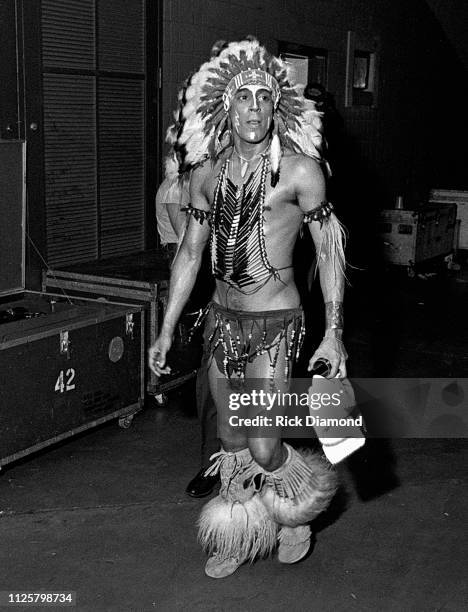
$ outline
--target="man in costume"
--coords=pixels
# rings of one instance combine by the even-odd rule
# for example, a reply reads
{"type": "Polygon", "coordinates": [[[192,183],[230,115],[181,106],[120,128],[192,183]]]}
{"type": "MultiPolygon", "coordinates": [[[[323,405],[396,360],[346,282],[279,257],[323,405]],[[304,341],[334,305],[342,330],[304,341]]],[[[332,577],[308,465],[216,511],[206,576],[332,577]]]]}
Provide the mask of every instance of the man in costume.
{"type": "Polygon", "coordinates": [[[294,357],[298,354],[304,332],[302,311],[291,265],[294,244],[302,225],[307,224],[316,247],[318,272],[325,302],[326,324],[325,337],[309,363],[309,370],[320,357],[331,362],[330,377],[346,375],[346,353],[342,343],[344,273],[343,230],[326,198],[324,179],[320,164],[320,134],[313,122],[305,120],[303,99],[289,82],[286,64],[269,54],[255,39],[230,44],[194,74],[186,93],[174,167],[179,174],[191,170],[189,220],[184,239],[172,269],[169,300],[160,336],[149,351],[150,366],[158,376],[169,372],[166,357],[177,321],[193,287],[204,247],[209,242],[216,287],[211,304],[205,309],[206,323],[205,333],[206,349],[210,351],[209,382],[218,412],[218,431],[222,446],[209,472],[220,471],[221,485],[219,495],[204,506],[199,522],[199,540],[210,555],[204,571],[213,578],[227,577],[246,561],[269,554],[278,546],[278,561],[291,564],[304,557],[310,547],[310,521],[327,507],[336,489],[336,475],[323,458],[282,443],[279,437],[250,438],[245,430],[231,428],[226,419],[229,385],[218,384],[224,380],[263,379],[280,388],[289,378],[294,357]]]}

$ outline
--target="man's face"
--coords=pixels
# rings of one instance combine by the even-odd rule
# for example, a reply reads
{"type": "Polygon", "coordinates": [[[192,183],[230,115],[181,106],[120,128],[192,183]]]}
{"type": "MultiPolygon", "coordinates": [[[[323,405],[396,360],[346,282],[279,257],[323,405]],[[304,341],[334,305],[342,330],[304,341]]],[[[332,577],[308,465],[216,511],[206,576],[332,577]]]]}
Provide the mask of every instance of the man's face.
{"type": "Polygon", "coordinates": [[[245,85],[236,92],[233,98],[229,109],[229,113],[234,131],[238,134],[241,139],[250,143],[257,143],[263,141],[269,132],[273,113],[273,100],[271,92],[263,85],[245,85]]]}

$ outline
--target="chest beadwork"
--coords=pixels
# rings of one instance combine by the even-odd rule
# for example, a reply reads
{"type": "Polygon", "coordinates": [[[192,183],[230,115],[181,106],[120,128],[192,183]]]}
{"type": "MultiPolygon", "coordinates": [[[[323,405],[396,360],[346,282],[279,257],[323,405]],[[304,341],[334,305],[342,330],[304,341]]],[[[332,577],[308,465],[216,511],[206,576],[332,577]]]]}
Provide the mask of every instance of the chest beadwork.
{"type": "Polygon", "coordinates": [[[244,292],[246,287],[254,284],[265,283],[278,272],[268,261],[265,247],[263,211],[264,207],[266,179],[269,171],[269,160],[264,158],[242,186],[236,186],[228,176],[229,160],[224,163],[217,184],[212,215],[212,228],[210,241],[212,268],[215,277],[244,292]]]}

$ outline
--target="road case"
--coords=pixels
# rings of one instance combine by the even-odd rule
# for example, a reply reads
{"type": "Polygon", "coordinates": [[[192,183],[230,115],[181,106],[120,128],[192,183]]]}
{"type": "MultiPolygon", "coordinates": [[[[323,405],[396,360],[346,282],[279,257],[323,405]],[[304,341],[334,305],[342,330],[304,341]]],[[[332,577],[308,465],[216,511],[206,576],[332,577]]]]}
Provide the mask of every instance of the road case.
{"type": "Polygon", "coordinates": [[[15,296],[3,297],[0,304],[0,466],[4,465],[56,442],[115,418],[124,427],[129,425],[134,415],[143,408],[144,397],[144,348],[143,341],[145,313],[141,308],[80,300],[76,298],[60,301],[54,296],[32,292],[24,292],[15,296]]]}
{"type": "Polygon", "coordinates": [[[456,248],[459,249],[468,250],[468,191],[437,189],[432,189],[430,195],[430,202],[437,203],[447,203],[456,204],[457,208],[457,219],[459,223],[459,231],[458,240],[455,241],[456,248]]]}
{"type": "Polygon", "coordinates": [[[414,210],[394,209],[383,210],[380,215],[379,232],[383,246],[385,260],[390,263],[399,265],[410,266],[438,257],[450,254],[453,250],[456,215],[456,205],[450,204],[428,204],[414,210]]]}
{"type": "MultiPolygon", "coordinates": [[[[145,341],[147,348],[153,343],[157,336],[168,298],[170,267],[170,259],[162,248],[138,253],[48,270],[43,273],[43,291],[82,296],[143,305],[147,311],[147,319],[145,341]]],[[[147,367],[147,392],[161,399],[166,392],[181,385],[196,375],[201,355],[201,346],[198,336],[188,343],[189,331],[196,317],[196,307],[190,303],[180,320],[168,361],[171,365],[172,373],[159,380],[147,367]]]]}

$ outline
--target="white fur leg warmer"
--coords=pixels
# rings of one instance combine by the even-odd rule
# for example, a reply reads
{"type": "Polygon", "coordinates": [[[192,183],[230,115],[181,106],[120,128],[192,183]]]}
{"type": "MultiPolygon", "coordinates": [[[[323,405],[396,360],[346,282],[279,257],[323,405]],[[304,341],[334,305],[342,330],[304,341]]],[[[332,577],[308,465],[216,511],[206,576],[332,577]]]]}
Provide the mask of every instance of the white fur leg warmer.
{"type": "Polygon", "coordinates": [[[227,452],[222,450],[211,457],[213,464],[206,473],[211,474],[220,471],[221,483],[220,494],[205,505],[202,510],[198,523],[199,531],[198,538],[203,548],[209,554],[216,553],[225,558],[236,557],[243,562],[247,560],[253,561],[255,557],[262,557],[271,553],[276,543],[277,525],[271,518],[255,490],[252,480],[259,468],[252,458],[248,448],[237,452],[227,452]]]}
{"type": "Polygon", "coordinates": [[[261,492],[261,499],[264,505],[272,519],[282,525],[293,527],[304,524],[312,520],[327,508],[337,489],[338,484],[335,472],[322,456],[307,449],[297,451],[285,443],[288,453],[288,457],[283,466],[265,476],[265,483],[261,492]]]}
{"type": "Polygon", "coordinates": [[[198,538],[204,550],[209,554],[216,552],[224,558],[236,557],[243,561],[248,560],[253,561],[255,557],[261,557],[269,555],[275,547],[277,536],[277,525],[270,517],[264,505],[256,493],[249,500],[242,502],[233,502],[218,496],[210,501],[204,506],[198,522],[199,529],[198,538]]]}

